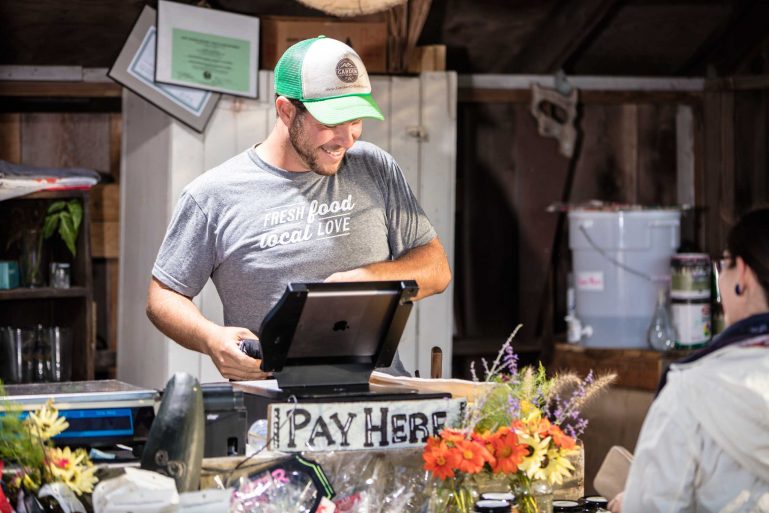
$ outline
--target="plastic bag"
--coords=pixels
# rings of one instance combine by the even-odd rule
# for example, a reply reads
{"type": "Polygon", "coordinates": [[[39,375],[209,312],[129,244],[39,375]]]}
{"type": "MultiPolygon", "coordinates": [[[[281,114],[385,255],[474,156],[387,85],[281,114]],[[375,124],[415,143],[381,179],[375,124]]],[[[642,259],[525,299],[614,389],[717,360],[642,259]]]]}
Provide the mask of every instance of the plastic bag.
{"type": "Polygon", "coordinates": [[[314,513],[329,509],[331,505],[329,499],[333,498],[334,492],[321,467],[316,462],[297,456],[249,475],[240,477],[230,502],[230,511],[238,513],[314,513]]]}

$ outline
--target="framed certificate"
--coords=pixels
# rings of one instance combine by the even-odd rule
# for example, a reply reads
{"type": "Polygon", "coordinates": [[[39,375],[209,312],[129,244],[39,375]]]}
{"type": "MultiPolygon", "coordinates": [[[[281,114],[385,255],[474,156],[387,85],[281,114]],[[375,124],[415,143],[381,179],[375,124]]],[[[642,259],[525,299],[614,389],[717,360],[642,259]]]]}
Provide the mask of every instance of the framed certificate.
{"type": "Polygon", "coordinates": [[[157,29],[156,24],[156,11],[149,6],[145,6],[127,39],[117,59],[107,74],[114,80],[198,132],[203,132],[221,95],[210,91],[186,87],[181,87],[155,82],[157,29]]]}
{"type": "Polygon", "coordinates": [[[157,62],[154,80],[163,83],[197,88],[253,98],[257,98],[257,81],[259,37],[259,18],[193,6],[164,0],[158,2],[158,29],[157,62]]]}

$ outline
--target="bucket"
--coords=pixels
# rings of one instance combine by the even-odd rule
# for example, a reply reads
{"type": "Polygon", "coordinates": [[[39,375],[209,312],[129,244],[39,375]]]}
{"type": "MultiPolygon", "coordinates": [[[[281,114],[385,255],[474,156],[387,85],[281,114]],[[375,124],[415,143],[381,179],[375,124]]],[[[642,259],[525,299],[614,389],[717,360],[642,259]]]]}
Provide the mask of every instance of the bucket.
{"type": "Polygon", "coordinates": [[[679,246],[680,234],[680,212],[676,210],[649,210],[608,211],[574,210],[569,213],[569,235],[576,301],[576,317],[584,327],[579,344],[594,348],[647,348],[646,334],[654,312],[658,287],[667,285],[671,270],[671,257],[679,246]]]}

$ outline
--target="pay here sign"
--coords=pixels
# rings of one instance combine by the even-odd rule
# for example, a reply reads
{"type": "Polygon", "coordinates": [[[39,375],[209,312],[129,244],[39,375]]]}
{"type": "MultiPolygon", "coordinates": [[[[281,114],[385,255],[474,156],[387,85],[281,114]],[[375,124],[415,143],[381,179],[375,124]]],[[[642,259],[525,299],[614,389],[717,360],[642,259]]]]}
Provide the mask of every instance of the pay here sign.
{"type": "Polygon", "coordinates": [[[445,427],[455,425],[464,413],[466,406],[465,399],[440,398],[419,400],[394,401],[313,403],[273,403],[268,407],[270,448],[277,451],[294,452],[337,450],[375,450],[417,447],[424,444],[428,436],[436,435],[445,427]]]}

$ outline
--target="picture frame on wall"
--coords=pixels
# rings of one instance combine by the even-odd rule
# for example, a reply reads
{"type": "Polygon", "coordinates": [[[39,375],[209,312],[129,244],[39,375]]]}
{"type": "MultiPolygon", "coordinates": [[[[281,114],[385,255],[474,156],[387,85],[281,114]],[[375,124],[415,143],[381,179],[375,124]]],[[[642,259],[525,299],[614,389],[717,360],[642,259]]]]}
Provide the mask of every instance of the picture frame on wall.
{"type": "Polygon", "coordinates": [[[160,0],[158,4],[157,61],[155,80],[161,83],[197,88],[256,99],[258,92],[257,82],[259,57],[259,18],[245,15],[164,0],[160,0]]]}
{"type": "Polygon", "coordinates": [[[159,83],[155,81],[156,68],[157,12],[151,6],[145,6],[133,27],[116,60],[108,72],[108,76],[162,110],[198,132],[203,132],[222,94],[206,90],[159,83]]]}

